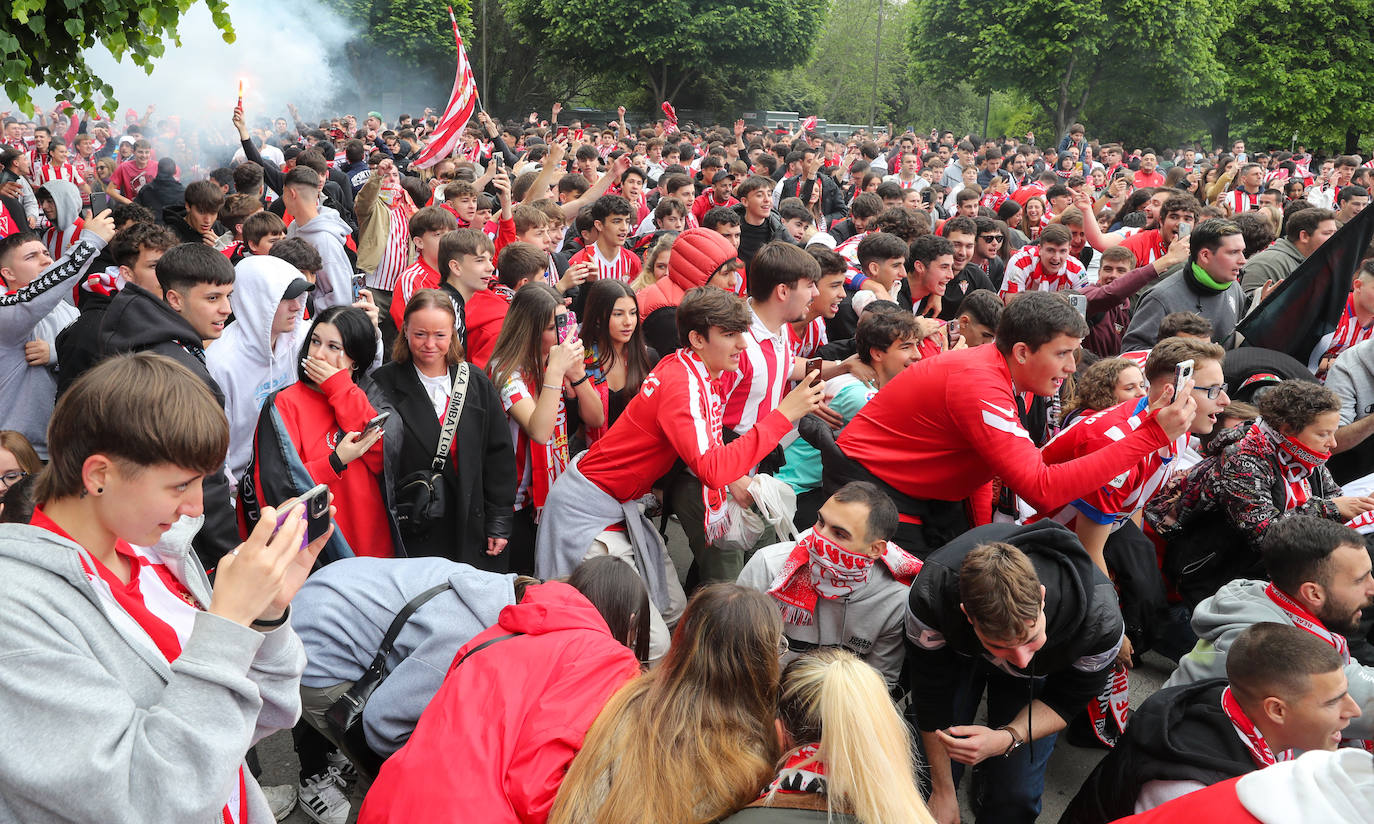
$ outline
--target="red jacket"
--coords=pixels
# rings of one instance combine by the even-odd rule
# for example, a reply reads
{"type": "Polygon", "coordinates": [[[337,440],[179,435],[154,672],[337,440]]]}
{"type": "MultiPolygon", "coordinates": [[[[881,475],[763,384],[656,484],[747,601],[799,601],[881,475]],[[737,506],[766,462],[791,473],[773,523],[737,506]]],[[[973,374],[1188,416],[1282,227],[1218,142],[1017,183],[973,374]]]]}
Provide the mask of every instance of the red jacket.
{"type": "Polygon", "coordinates": [[[358,818],[359,824],[465,821],[499,824],[503,822],[544,822],[571,761],[580,749],[589,727],[613,692],[640,672],[633,652],[612,637],[598,610],[567,583],[551,582],[528,587],[521,603],[503,608],[497,625],[474,637],[455,657],[455,665],[469,649],[510,633],[523,633],[473,654],[466,662],[451,669],[438,693],[423,713],[408,742],[386,762],[367,795],[358,818]]]}
{"type": "Polygon", "coordinates": [[[1048,467],[1019,419],[1010,371],[1004,357],[993,344],[946,353],[910,366],[887,384],[845,428],[837,443],[845,454],[899,491],[916,499],[963,501],[996,476],[1039,512],[1053,511],[1081,497],[1134,466],[1145,455],[1168,444],[1167,435],[1153,417],[1121,441],[1089,455],[1048,467]]]}
{"type": "Polygon", "coordinates": [[[483,290],[475,293],[466,303],[464,309],[464,322],[467,338],[466,359],[479,368],[485,369],[491,355],[509,309],[511,298],[493,290],[483,290]]]}
{"type": "Polygon", "coordinates": [[[1260,820],[1247,810],[1238,798],[1236,787],[1242,775],[1187,794],[1151,810],[1117,820],[1119,824],[1173,824],[1177,822],[1207,822],[1211,824],[1260,824],[1260,820]]]}
{"type": "Polygon", "coordinates": [[[772,409],[745,434],[726,445],[709,448],[708,422],[691,376],[675,354],[670,354],[659,362],[604,438],[597,440],[582,457],[577,468],[591,482],[622,503],[642,496],[681,458],[689,470],[709,489],[720,489],[747,474],[791,429],[790,423],[780,410],[772,409]]]}

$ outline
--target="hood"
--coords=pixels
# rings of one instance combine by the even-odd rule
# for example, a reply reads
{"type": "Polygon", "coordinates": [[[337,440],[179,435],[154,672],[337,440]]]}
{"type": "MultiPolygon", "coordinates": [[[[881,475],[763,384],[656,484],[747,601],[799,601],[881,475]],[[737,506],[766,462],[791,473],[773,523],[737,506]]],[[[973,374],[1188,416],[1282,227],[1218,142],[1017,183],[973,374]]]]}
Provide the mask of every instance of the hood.
{"type": "Polygon", "coordinates": [[[531,635],[538,635],[567,630],[588,630],[609,635],[610,631],[599,611],[578,590],[562,582],[552,581],[527,587],[522,602],[504,608],[500,613],[499,626],[509,632],[518,632],[531,635]]]}
{"type": "MultiPolygon", "coordinates": [[[[300,271],[282,259],[265,255],[254,255],[245,258],[235,266],[235,287],[231,302],[235,320],[224,332],[221,343],[235,338],[243,353],[257,363],[265,363],[272,358],[271,327],[276,312],[285,292],[292,282],[301,277],[300,271]]],[[[295,335],[288,333],[279,337],[276,348],[296,345],[295,335]]],[[[303,320],[304,311],[303,305],[295,320],[298,328],[303,320]]]]}
{"type": "MultiPolygon", "coordinates": [[[[98,602],[97,597],[82,567],[76,547],[73,542],[43,528],[24,524],[0,524],[0,557],[11,559],[60,576],[98,602]]],[[[148,548],[175,573],[190,553],[192,541],[203,523],[203,516],[194,518],[183,516],[166,532],[155,546],[148,548]]]]}
{"type": "Polygon", "coordinates": [[[672,253],[669,258],[669,278],[684,292],[703,285],[711,275],[725,263],[737,257],[738,253],[731,242],[713,230],[694,227],[684,232],[673,242],[672,253]]]}
{"type": "Polygon", "coordinates": [[[1193,630],[1201,640],[1209,641],[1218,637],[1226,630],[1239,626],[1247,626],[1260,622],[1277,620],[1278,609],[1265,593],[1267,582],[1245,579],[1237,579],[1224,584],[1215,595],[1203,600],[1194,610],[1192,620],[1193,630]]]}
{"type": "Polygon", "coordinates": [[[460,608],[468,612],[470,621],[475,625],[485,627],[493,623],[493,616],[499,616],[500,610],[514,605],[514,581],[517,576],[513,573],[502,575],[504,586],[494,586],[493,573],[477,569],[465,564],[457,564],[454,572],[448,576],[449,585],[458,595],[460,608]]]}
{"type": "Polygon", "coordinates": [[[508,313],[510,302],[497,293],[489,289],[476,292],[464,305],[464,324],[466,329],[472,329],[494,324],[500,325],[508,313]]]}
{"type": "Polygon", "coordinates": [[[80,191],[75,184],[64,180],[53,180],[45,183],[39,188],[48,192],[52,197],[56,206],[58,226],[64,230],[72,226],[79,217],[82,204],[80,191]]]}
{"type": "Polygon", "coordinates": [[[293,236],[300,236],[308,238],[313,235],[333,235],[341,238],[351,235],[351,229],[333,208],[321,207],[319,214],[307,223],[303,224],[299,221],[293,221],[291,228],[293,236]]]}
{"type": "Polygon", "coordinates": [[[1031,671],[1053,672],[1080,656],[1077,650],[1096,648],[1109,633],[1114,641],[1121,633],[1119,616],[1114,626],[1106,626],[1108,616],[1098,616],[1093,609],[1099,587],[1112,588],[1111,582],[1097,570],[1075,534],[1056,522],[1046,520],[1024,526],[1002,523],[983,525],[967,532],[929,555],[912,588],[911,599],[914,613],[919,601],[938,614],[931,615],[954,649],[965,653],[982,655],[983,647],[960,609],[957,576],[966,555],[977,546],[989,542],[1006,542],[1026,553],[1046,590],[1045,605],[1047,642],[1032,660],[1031,671]]]}
{"type": "Polygon", "coordinates": [[[163,343],[174,342],[200,350],[201,340],[191,325],[160,298],[132,283],[127,283],[110,303],[100,330],[100,343],[102,352],[140,351],[163,343]]]}
{"type": "Polygon", "coordinates": [[[1306,259],[1300,250],[1289,240],[1285,237],[1277,240],[1270,248],[1276,252],[1281,254],[1299,263],[1306,259]]]}
{"type": "Polygon", "coordinates": [[[1254,770],[1254,764],[1221,706],[1221,694],[1226,685],[1225,679],[1209,679],[1184,686],[1161,689],[1143,704],[1130,718],[1130,732],[1137,749],[1158,763],[1173,766],[1179,776],[1195,775],[1198,769],[1230,777],[1254,770]]]}
{"type": "Polygon", "coordinates": [[[1265,824],[1289,824],[1296,821],[1341,822],[1345,824],[1371,824],[1374,820],[1374,756],[1360,748],[1344,748],[1334,751],[1310,751],[1291,761],[1284,762],[1247,774],[1236,785],[1237,798],[1251,814],[1265,824]]]}

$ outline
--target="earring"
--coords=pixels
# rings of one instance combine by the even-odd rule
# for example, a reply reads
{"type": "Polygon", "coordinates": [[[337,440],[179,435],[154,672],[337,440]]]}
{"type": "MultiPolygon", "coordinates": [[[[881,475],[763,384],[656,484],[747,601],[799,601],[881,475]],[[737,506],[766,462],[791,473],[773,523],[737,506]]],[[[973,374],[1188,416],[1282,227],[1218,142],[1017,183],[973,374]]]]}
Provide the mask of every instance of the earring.
{"type": "Polygon", "coordinates": [[[96,491],[96,495],[103,494],[103,487],[98,487],[96,491]]]}

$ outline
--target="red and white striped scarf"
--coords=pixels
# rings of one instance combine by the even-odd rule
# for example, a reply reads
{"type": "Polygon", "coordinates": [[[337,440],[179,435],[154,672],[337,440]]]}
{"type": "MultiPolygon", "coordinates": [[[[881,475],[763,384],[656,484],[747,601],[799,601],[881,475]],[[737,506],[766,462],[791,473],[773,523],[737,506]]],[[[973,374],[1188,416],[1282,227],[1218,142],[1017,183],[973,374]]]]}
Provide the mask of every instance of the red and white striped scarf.
{"type": "MultiPolygon", "coordinates": [[[[557,478],[565,471],[569,461],[569,446],[567,410],[562,388],[550,389],[541,387],[541,391],[558,392],[559,398],[552,437],[546,443],[537,443],[528,438],[532,484],[532,498],[536,511],[536,522],[541,513],[549,491],[557,478]]],[[[540,376],[534,376],[533,381],[526,379],[526,386],[536,385],[540,376]]]]}
{"type": "Polygon", "coordinates": [[[1265,589],[1266,596],[1277,606],[1285,612],[1297,627],[1317,637],[1335,649],[1341,657],[1342,663],[1348,665],[1351,661],[1348,642],[1343,636],[1333,633],[1316,617],[1273,584],[1269,583],[1265,589]]]}
{"type": "Polygon", "coordinates": [[[1291,510],[1307,502],[1312,495],[1309,477],[1330,458],[1330,453],[1321,453],[1310,449],[1296,440],[1277,431],[1261,418],[1251,427],[1245,439],[1254,439],[1274,450],[1279,463],[1281,479],[1285,486],[1285,511],[1291,510]]]}
{"type": "Polygon", "coordinates": [[[799,538],[767,592],[780,604],[784,622],[796,625],[810,625],[814,620],[814,612],[819,598],[833,599],[848,595],[865,584],[875,563],[881,562],[900,583],[909,586],[923,566],[923,562],[889,541],[882,556],[873,557],[852,552],[830,539],[810,529],[799,538]]]}
{"type": "MultiPolygon", "coordinates": [[[[1330,359],[1356,344],[1374,337],[1374,319],[1366,326],[1360,326],[1355,309],[1353,293],[1347,301],[1324,357],[1330,359]]],[[[1324,378],[1324,374],[1319,374],[1317,378],[1324,378]]]]}
{"type": "MultiPolygon", "coordinates": [[[[705,365],[696,353],[686,349],[679,349],[674,355],[683,366],[689,385],[690,412],[697,423],[698,437],[704,436],[701,452],[705,453],[723,446],[723,424],[724,402],[721,394],[719,381],[711,378],[705,365]]],[[[726,502],[728,491],[724,489],[710,489],[703,483],[702,490],[704,509],[704,528],[707,542],[711,543],[723,537],[729,525],[729,517],[726,502]]]]}
{"type": "Polygon", "coordinates": [[[1223,691],[1221,703],[1223,711],[1231,722],[1236,733],[1259,768],[1273,765],[1281,761],[1289,760],[1292,756],[1292,751],[1284,751],[1276,756],[1255,725],[1244,712],[1228,686],[1223,691]]]}

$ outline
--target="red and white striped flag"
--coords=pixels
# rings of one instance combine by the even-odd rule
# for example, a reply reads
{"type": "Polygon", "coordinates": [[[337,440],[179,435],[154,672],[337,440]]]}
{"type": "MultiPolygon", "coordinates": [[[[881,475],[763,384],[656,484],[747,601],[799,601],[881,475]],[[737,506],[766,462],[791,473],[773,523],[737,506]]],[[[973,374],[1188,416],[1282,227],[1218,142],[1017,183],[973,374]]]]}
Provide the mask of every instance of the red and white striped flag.
{"type": "Polygon", "coordinates": [[[662,103],[661,108],[665,115],[667,126],[665,131],[670,134],[679,131],[678,123],[678,119],[674,108],[670,102],[666,101],[662,103]]]}
{"type": "Polygon", "coordinates": [[[428,144],[412,165],[419,168],[428,168],[449,155],[459,143],[462,133],[475,111],[477,103],[477,87],[452,8],[448,8],[457,48],[457,67],[455,81],[449,102],[428,144]]]}
{"type": "Polygon", "coordinates": [[[815,129],[818,123],[818,117],[813,115],[806,118],[802,121],[802,129],[805,131],[811,131],[815,129]]]}

